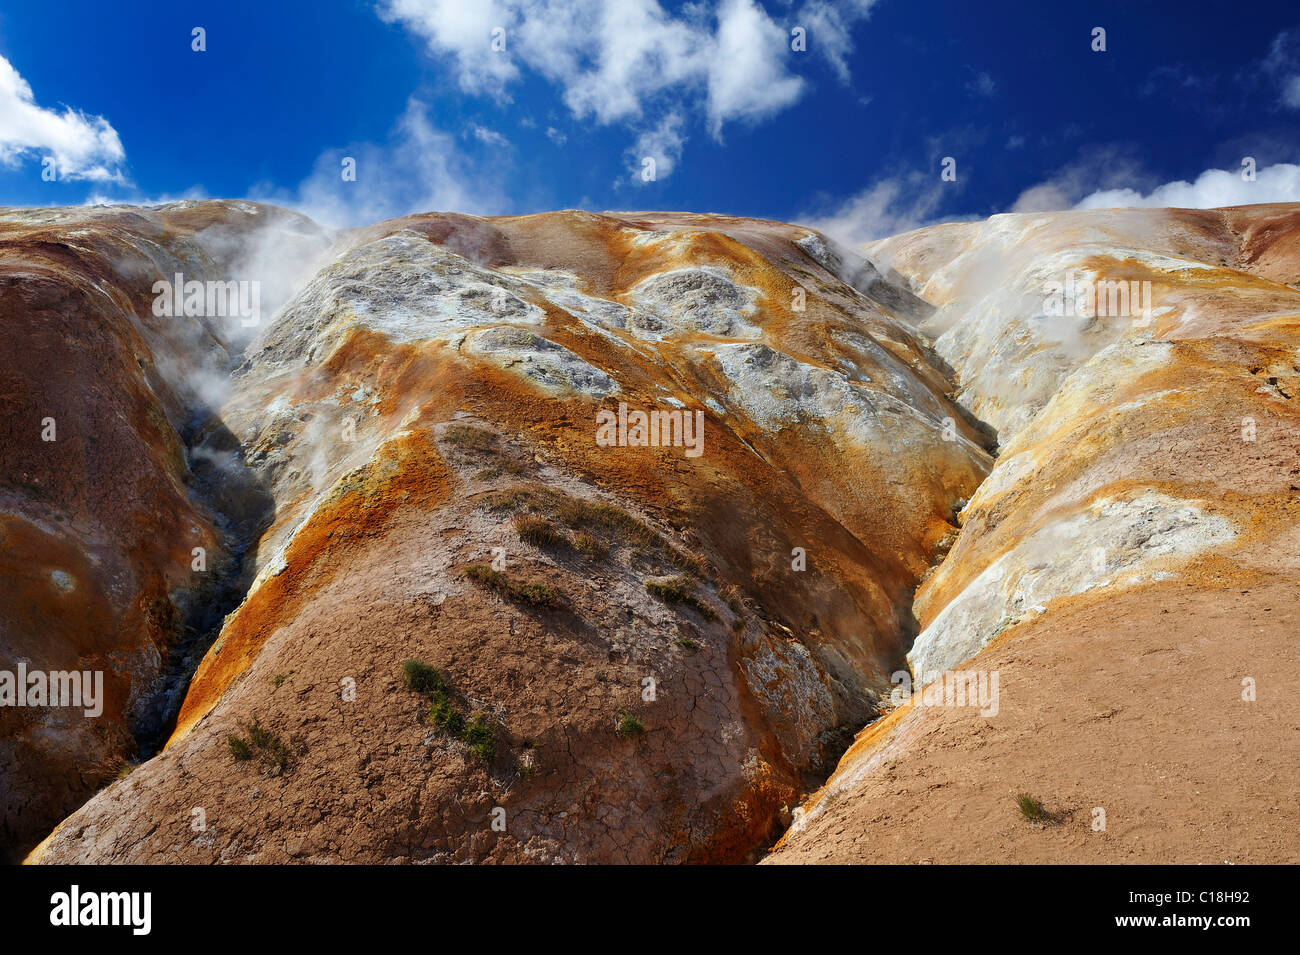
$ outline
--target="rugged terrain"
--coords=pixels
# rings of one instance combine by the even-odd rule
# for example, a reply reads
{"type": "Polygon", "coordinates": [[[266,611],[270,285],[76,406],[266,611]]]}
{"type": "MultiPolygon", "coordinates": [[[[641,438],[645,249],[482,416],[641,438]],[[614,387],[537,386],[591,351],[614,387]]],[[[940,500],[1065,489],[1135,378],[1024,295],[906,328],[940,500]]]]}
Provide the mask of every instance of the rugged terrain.
{"type": "Polygon", "coordinates": [[[0,711],[0,844],[37,862],[724,862],[752,860],[792,825],[769,861],[1294,861],[1297,655],[1285,629],[1296,598],[1300,445],[1293,398],[1300,387],[1300,212],[1293,207],[1064,213],[934,227],[874,244],[862,261],[800,225],[682,213],[561,213],[490,219],[429,213],[332,235],[293,213],[248,203],[199,202],[144,209],[9,210],[0,215],[0,311],[6,355],[0,668],[106,669],[111,690],[102,718],[60,709],[0,711]],[[262,282],[264,315],[252,331],[209,315],[155,317],[151,288],[175,275],[262,282]],[[999,673],[998,715],[898,699],[890,678],[910,667],[923,681],[955,667],[999,673]],[[1044,283],[1079,280],[1152,282],[1148,315],[1044,314],[1044,283]],[[622,447],[600,442],[599,413],[701,413],[703,446],[622,447]],[[1041,798],[1052,819],[1032,824],[1015,816],[1017,793],[1041,798]],[[57,441],[42,441],[43,418],[57,419],[57,441]]]}
{"type": "Polygon", "coordinates": [[[938,308],[920,327],[957,372],[963,403],[999,430],[998,463],[961,514],[962,531],[949,554],[919,590],[915,607],[923,628],[908,656],[913,671],[934,676],[952,668],[999,676],[997,715],[914,696],[861,734],[827,785],[811,798],[770,862],[1294,862],[1300,859],[1300,813],[1290,795],[1300,774],[1300,716],[1293,702],[1300,666],[1292,621],[1300,591],[1300,211],[1291,205],[1208,211],[1133,210],[992,218],[989,222],[938,227],[876,243],[866,251],[938,308]],[[1152,282],[1150,315],[1043,318],[1042,284],[1073,269],[1079,277],[1152,282]],[[1029,822],[1017,810],[1021,794],[1041,803],[1047,818],[1029,822]]]}
{"type": "MultiPolygon", "coordinates": [[[[872,718],[911,637],[910,596],[990,465],[986,436],[952,403],[942,364],[899,320],[927,307],[861,263],[851,275],[821,238],[800,227],[722,217],[564,213],[504,219],[422,215],[336,236],[321,265],[244,351],[205,327],[230,358],[230,390],[198,425],[168,432],[176,488],[200,465],[216,478],[187,496],[222,519],[257,520],[233,607],[196,670],[165,751],[117,780],[61,826],[40,858],[103,861],[472,860],[476,861],[741,861],[776,836],[807,786],[825,777],[857,728],[872,718]],[[702,447],[609,447],[596,444],[598,412],[620,407],[702,415],[702,447]],[[442,702],[495,737],[487,756],[403,681],[406,660],[435,666],[448,686],[442,702]],[[234,759],[230,738],[251,739],[253,722],[274,759],[234,759]]],[[[243,204],[201,204],[140,214],[62,213],[61,230],[145,248],[153,222],[181,213],[245,235],[248,245],[278,247],[279,214],[243,204]],[[265,233],[244,220],[266,215],[265,233]]],[[[200,235],[136,281],[146,291],[209,240],[200,235]]],[[[152,559],[185,575],[189,552],[152,559]]],[[[65,440],[81,446],[93,432],[68,427],[65,440]]],[[[36,506],[15,493],[15,511],[36,506]]]]}

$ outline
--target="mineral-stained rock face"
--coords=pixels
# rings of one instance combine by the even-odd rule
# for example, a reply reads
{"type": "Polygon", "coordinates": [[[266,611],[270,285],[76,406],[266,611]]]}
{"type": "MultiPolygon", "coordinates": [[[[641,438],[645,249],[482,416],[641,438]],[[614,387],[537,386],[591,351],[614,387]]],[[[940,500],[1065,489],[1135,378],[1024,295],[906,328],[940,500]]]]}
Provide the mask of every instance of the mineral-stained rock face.
{"type": "Polygon", "coordinates": [[[751,860],[776,837],[807,790],[833,775],[799,810],[771,861],[1295,860],[1298,814],[1289,793],[1300,766],[1290,692],[1300,674],[1287,621],[1296,600],[1300,503],[1300,210],[1267,206],[1200,212],[1145,210],[997,217],[884,239],[858,260],[803,227],[716,215],[569,212],[491,219],[429,213],[329,235],[290,213],[244,203],[189,203],[153,209],[9,211],[0,222],[0,315],[7,327],[1,667],[104,669],[107,701],[102,718],[55,708],[0,710],[4,841],[23,853],[166,726],[166,747],[85,801],[29,857],[40,862],[698,862],[751,860]],[[277,309],[247,337],[213,318],[151,315],[151,283],[180,270],[204,280],[260,279],[277,309]],[[968,707],[891,699],[891,676],[909,664],[921,683],[954,668],[997,679],[995,695],[968,707]],[[1062,824],[1034,827],[1014,815],[1016,794],[1038,797],[1062,824]],[[57,419],[58,441],[41,442],[43,418],[57,419]]]}
{"type": "Polygon", "coordinates": [[[875,244],[868,253],[937,308],[920,325],[959,376],[962,400],[999,430],[1000,454],[990,475],[961,513],[961,535],[915,600],[922,631],[908,657],[919,684],[952,669],[998,680],[996,715],[953,704],[951,676],[863,731],[829,782],[807,805],[772,861],[989,861],[1295,862],[1300,856],[1293,789],[1300,767],[1293,688],[1300,676],[1291,617],[1297,599],[1300,498],[1300,212],[1293,205],[1207,211],[1143,210],[996,217],[989,222],[935,227],[875,244]],[[1053,315],[1044,283],[1063,282],[1150,282],[1152,298],[1130,315],[1053,315]],[[1062,823],[1042,829],[1016,816],[1017,793],[1039,799],[1062,823]]]}
{"type": "MultiPolygon", "coordinates": [[[[211,382],[226,377],[226,355],[218,322],[154,316],[151,284],[180,272],[197,281],[225,276],[235,265],[224,239],[226,229],[315,230],[305,219],[269,207],[211,203],[154,210],[10,210],[0,214],[0,422],[5,467],[0,475],[0,672],[16,673],[95,672],[102,674],[101,715],[87,719],[87,707],[51,706],[34,694],[23,707],[14,686],[0,711],[0,860],[30,845],[113,775],[136,750],[135,735],[148,736],[157,720],[153,705],[166,693],[167,657],[222,599],[218,572],[237,558],[241,539],[237,523],[213,512],[204,499],[202,466],[187,460],[186,438],[211,382]],[[194,572],[194,548],[202,548],[208,573],[194,572]]],[[[233,472],[222,483],[256,502],[256,478],[233,472]]]]}
{"type": "MultiPolygon", "coordinates": [[[[943,363],[907,329],[931,311],[919,298],[800,227],[712,215],[560,213],[511,218],[418,215],[343,234],[249,347],[214,341],[235,355],[228,399],[181,438],[215,478],[200,515],[137,522],[167,593],[189,576],[189,527],[216,540],[222,520],[257,526],[238,593],[188,686],[166,749],[107,787],[61,824],[32,857],[46,862],[519,861],[635,862],[744,860],[779,832],[785,810],[831,769],[851,734],[872,717],[913,636],[909,605],[918,580],[953,535],[956,504],[972,495],[990,467],[986,432],[952,401],[943,363]],[[655,413],[657,446],[636,446],[638,414],[655,413]],[[407,660],[437,668],[421,682],[407,686],[407,660]]],[[[133,249],[171,216],[220,220],[230,250],[263,235],[238,205],[201,204],[75,224],[133,249]]],[[[143,322],[151,272],[112,320],[128,331],[143,322]]],[[[172,428],[172,469],[158,479],[182,503],[186,456],[172,428]]],[[[77,300],[60,312],[70,328],[111,323],[77,300]]],[[[115,630],[82,627],[110,653],[131,643],[115,630]]],[[[16,487],[9,509],[26,514],[37,493],[16,487]]],[[[48,492],[52,507],[83,501],[82,490],[48,492]]],[[[164,442],[134,426],[143,459],[164,442]]],[[[91,559],[80,537],[66,544],[67,562],[91,559]]],[[[38,455],[37,427],[10,439],[38,455]]],[[[46,228],[58,243],[75,227],[56,218],[46,228]]],[[[145,693],[143,677],[123,678],[123,692],[145,693]]],[[[20,638],[38,646],[47,634],[31,625],[20,638]]],[[[82,447],[94,429],[66,429],[82,447]]]]}

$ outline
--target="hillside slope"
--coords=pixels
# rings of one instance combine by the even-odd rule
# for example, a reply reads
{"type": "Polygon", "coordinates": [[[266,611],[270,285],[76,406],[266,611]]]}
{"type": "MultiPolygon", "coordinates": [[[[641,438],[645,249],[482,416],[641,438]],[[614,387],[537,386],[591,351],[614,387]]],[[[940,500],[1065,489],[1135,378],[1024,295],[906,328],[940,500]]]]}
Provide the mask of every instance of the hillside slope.
{"type": "Polygon", "coordinates": [[[1300,572],[1300,209],[1125,210],[1004,216],[925,229],[872,244],[859,261],[800,225],[686,213],[557,213],[495,219],[430,213],[331,234],[286,211],[244,203],[183,203],[154,209],[8,211],[0,215],[0,311],[13,352],[5,388],[26,403],[6,419],[19,468],[0,499],[11,590],[0,603],[0,666],[111,666],[109,705],[99,719],[55,708],[0,711],[6,849],[39,862],[739,862],[807,862],[1296,861],[1296,687],[1300,666],[1289,631],[1300,572]],[[204,317],[153,316],[150,288],[174,275],[262,281],[268,312],[251,332],[204,317]],[[45,356],[59,355],[93,397],[78,404],[45,356]],[[637,446],[637,413],[655,414],[664,440],[637,446]],[[1034,823],[1017,815],[1017,796],[1041,800],[1050,818],[1034,823]],[[985,699],[943,698],[957,669],[985,699]],[[45,406],[62,420],[56,446],[40,441],[45,406]],[[209,548],[209,572],[192,572],[193,536],[209,548]],[[930,694],[908,697],[895,686],[908,671],[930,694]]]}
{"type": "Polygon", "coordinates": [[[954,668],[998,683],[997,707],[960,706],[942,681],[864,730],[827,785],[809,800],[772,862],[1295,862],[1300,855],[1293,790],[1300,768],[1293,690],[1300,682],[1291,618],[1300,592],[1300,417],[1300,211],[1291,205],[1207,211],[1137,210],[996,217],[988,222],[937,227],[879,242],[867,251],[937,308],[922,326],[959,377],[962,401],[1000,430],[998,463],[961,513],[962,533],[915,600],[922,629],[908,657],[920,685],[954,668]],[[1151,282],[1147,314],[1045,316],[1044,281],[1064,282],[1071,269],[1076,280],[1151,282]],[[1017,796],[1036,798],[1056,819],[1034,824],[1018,815],[1017,796]]]}
{"type": "Polygon", "coordinates": [[[855,730],[871,718],[912,637],[909,603],[918,580],[956,529],[952,514],[988,472],[987,439],[952,402],[942,364],[907,331],[903,319],[926,306],[864,265],[848,268],[820,237],[800,227],[716,216],[562,213],[499,219],[424,214],[338,235],[323,263],[241,355],[229,397],[193,435],[191,455],[252,478],[273,502],[242,580],[242,596],[196,669],[166,750],[101,792],[63,823],[37,855],[43,861],[503,861],[644,862],[744,860],[778,833],[805,789],[825,778],[855,730]],[[623,408],[699,419],[704,442],[640,448],[599,443],[598,415],[623,408]],[[403,683],[408,659],[437,668],[447,688],[421,695],[403,683]],[[230,738],[250,744],[259,758],[237,759],[230,738]]]}

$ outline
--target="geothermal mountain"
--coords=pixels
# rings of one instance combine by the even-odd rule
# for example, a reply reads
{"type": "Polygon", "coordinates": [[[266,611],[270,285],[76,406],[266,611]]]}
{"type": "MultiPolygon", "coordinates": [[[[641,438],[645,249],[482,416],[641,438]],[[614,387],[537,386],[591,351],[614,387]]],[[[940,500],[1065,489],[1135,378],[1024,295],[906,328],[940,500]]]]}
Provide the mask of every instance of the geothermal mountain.
{"type": "Polygon", "coordinates": [[[0,494],[0,670],[103,672],[103,715],[63,706],[0,707],[0,847],[38,862],[719,862],[768,861],[1294,861],[1297,658],[1285,624],[1297,601],[1300,433],[1292,403],[1300,384],[1300,208],[1062,213],[929,228],[849,253],[801,225],[685,213],[555,213],[498,219],[429,213],[334,234],[287,210],[240,202],[0,212],[0,300],[6,463],[0,494]],[[901,697],[895,684],[910,671],[920,685],[952,669],[997,674],[996,714],[901,697]],[[1031,824],[1015,813],[1018,793],[1042,799],[1050,820],[1031,824]],[[226,288],[240,313],[212,307],[226,288]]]}
{"type": "Polygon", "coordinates": [[[914,608],[923,628],[907,656],[913,673],[935,676],[952,669],[998,675],[998,715],[986,719],[970,706],[926,705],[948,694],[916,694],[860,734],[829,782],[810,799],[770,862],[1294,862],[1300,859],[1300,809],[1289,795],[1300,775],[1299,715],[1293,699],[1300,675],[1293,618],[1300,590],[1300,208],[1290,204],[1205,211],[1134,210],[991,218],[988,222],[937,227],[879,242],[866,251],[936,309],[916,329],[953,367],[960,402],[999,433],[998,462],[960,514],[961,532],[948,554],[917,592],[914,608]],[[1044,282],[1064,283],[1072,269],[1074,282],[1151,282],[1148,315],[1045,317],[1044,282]],[[1021,794],[1038,801],[1051,818],[1031,826],[1014,809],[1021,794]]]}

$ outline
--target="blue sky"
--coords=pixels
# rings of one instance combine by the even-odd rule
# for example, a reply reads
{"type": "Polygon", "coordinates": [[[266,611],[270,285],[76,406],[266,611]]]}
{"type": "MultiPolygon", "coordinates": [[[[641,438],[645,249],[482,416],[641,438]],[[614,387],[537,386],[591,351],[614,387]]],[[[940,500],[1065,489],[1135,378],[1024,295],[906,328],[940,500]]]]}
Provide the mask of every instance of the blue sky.
{"type": "Polygon", "coordinates": [[[1293,3],[1031,3],[899,0],[717,0],[687,5],[651,0],[345,0],[292,4],[273,0],[194,3],[0,0],[0,205],[52,205],[197,197],[249,197],[290,204],[337,226],[430,209],[502,214],[550,209],[684,209],[816,222],[854,241],[947,218],[1086,204],[1217,204],[1300,199],[1300,9],[1293,3]],[[343,182],[340,163],[345,155],[357,159],[357,182],[343,182]],[[956,159],[956,182],[939,177],[944,156],[956,159]],[[206,30],[206,51],[191,50],[195,26],[206,30]],[[44,159],[53,155],[59,179],[43,181],[44,159]],[[805,30],[806,51],[790,49],[794,27],[805,30]],[[1257,163],[1254,182],[1239,175],[1247,155],[1257,163]],[[1091,50],[1097,26],[1106,29],[1106,51],[1091,50]],[[655,180],[641,178],[645,156],[655,159],[655,180]],[[504,29],[505,50],[491,48],[496,26],[504,29]]]}

